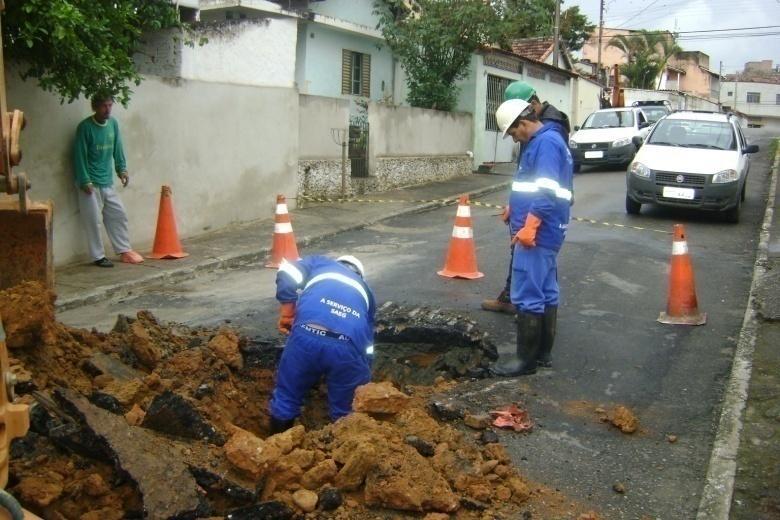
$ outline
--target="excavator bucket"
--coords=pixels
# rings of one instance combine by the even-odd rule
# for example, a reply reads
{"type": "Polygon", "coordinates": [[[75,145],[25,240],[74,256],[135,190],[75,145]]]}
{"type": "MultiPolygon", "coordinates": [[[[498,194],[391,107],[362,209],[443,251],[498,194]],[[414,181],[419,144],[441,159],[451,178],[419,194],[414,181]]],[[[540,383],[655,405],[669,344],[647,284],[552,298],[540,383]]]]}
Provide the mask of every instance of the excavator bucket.
{"type": "Polygon", "coordinates": [[[53,290],[54,277],[52,239],[52,222],[53,208],[51,202],[43,202],[27,203],[26,214],[20,210],[20,203],[18,198],[14,196],[0,195],[0,256],[0,290],[7,289],[25,281],[38,281],[53,290]]]}
{"type": "MultiPolygon", "coordinates": [[[[8,111],[5,83],[3,53],[0,47],[0,127],[2,132],[0,142],[0,290],[12,287],[24,281],[41,281],[48,289],[53,289],[52,212],[52,202],[38,203],[31,203],[26,192],[31,186],[24,173],[16,173],[13,169],[21,162],[22,154],[20,143],[20,134],[25,125],[24,113],[20,110],[8,111]]],[[[5,9],[4,1],[0,0],[0,13],[5,9]]]]}

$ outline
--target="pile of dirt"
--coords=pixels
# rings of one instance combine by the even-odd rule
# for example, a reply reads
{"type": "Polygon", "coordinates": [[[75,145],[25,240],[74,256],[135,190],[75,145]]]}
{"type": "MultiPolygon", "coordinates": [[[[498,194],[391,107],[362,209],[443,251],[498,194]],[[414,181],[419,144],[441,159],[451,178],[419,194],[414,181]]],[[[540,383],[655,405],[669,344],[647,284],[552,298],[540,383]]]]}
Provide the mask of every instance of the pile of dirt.
{"type": "MultiPolygon", "coordinates": [[[[139,312],[135,318],[120,316],[109,334],[70,328],[54,320],[54,295],[32,282],[0,293],[0,308],[8,339],[11,368],[18,375],[20,399],[32,405],[30,433],[13,444],[8,488],[28,509],[47,519],[193,518],[227,516],[233,520],[244,518],[291,518],[315,510],[318,518],[358,519],[375,518],[380,509],[384,519],[429,514],[429,520],[455,515],[459,518],[515,518],[541,494],[547,502],[568,503],[564,498],[525,481],[517,472],[495,435],[465,434],[449,424],[438,422],[427,413],[431,388],[405,386],[403,394],[388,383],[366,385],[355,402],[356,413],[327,425],[323,393],[315,390],[300,424],[282,434],[267,437],[267,403],[273,384],[273,368],[254,362],[257,347],[226,328],[214,330],[159,322],[148,312],[139,312]]],[[[439,379],[438,392],[452,384],[439,379]]]]}

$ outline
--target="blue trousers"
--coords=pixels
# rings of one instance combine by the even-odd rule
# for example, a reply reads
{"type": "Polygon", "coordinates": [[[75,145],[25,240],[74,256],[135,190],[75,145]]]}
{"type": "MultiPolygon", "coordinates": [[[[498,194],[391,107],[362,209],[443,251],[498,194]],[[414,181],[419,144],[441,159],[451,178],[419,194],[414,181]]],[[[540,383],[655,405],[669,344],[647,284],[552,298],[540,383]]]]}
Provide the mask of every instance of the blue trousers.
{"type": "Polygon", "coordinates": [[[276,383],[270,403],[270,414],[280,420],[289,420],[298,417],[306,393],[324,376],[327,383],[330,418],[334,420],[350,413],[356,387],[370,382],[371,376],[369,361],[352,342],[326,337],[320,337],[294,326],[284,349],[277,373],[276,383]]]}
{"type": "Polygon", "coordinates": [[[543,314],[546,307],[558,305],[559,297],[559,288],[557,278],[557,252],[549,249],[540,247],[526,248],[519,244],[515,244],[515,249],[512,258],[512,274],[510,295],[511,301],[520,312],[543,314]]]}

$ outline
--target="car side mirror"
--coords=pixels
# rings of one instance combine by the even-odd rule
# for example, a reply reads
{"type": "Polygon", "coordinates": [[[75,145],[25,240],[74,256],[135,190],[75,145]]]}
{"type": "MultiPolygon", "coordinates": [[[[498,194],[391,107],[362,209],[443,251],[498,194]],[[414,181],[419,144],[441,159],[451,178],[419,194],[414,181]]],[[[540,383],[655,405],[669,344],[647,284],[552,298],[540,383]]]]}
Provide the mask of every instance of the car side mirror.
{"type": "Polygon", "coordinates": [[[760,150],[758,145],[748,145],[743,149],[743,153],[745,154],[749,154],[756,153],[760,150]]]}
{"type": "Polygon", "coordinates": [[[574,128],[575,131],[577,131],[581,128],[580,127],[579,125],[575,125],[574,128]]]}
{"type": "Polygon", "coordinates": [[[649,122],[642,122],[640,123],[639,124],[639,129],[643,129],[651,125],[650,124],[649,122]]]}
{"type": "Polygon", "coordinates": [[[634,136],[632,139],[632,143],[638,148],[642,146],[644,140],[639,136],[634,136]]]}

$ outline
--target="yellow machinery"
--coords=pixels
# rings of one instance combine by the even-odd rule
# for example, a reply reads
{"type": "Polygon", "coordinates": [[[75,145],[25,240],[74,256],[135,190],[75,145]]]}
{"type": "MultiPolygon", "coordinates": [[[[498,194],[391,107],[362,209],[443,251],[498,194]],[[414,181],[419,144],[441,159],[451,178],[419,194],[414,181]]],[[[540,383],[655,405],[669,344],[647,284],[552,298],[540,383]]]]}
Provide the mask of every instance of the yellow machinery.
{"type": "MultiPolygon", "coordinates": [[[[2,136],[0,146],[0,290],[12,287],[24,281],[33,280],[42,282],[47,288],[53,288],[52,211],[52,202],[36,203],[30,202],[27,193],[30,185],[24,173],[17,173],[12,170],[21,162],[20,134],[25,122],[23,112],[16,110],[8,113],[3,60],[0,50],[0,117],[2,124],[2,136]]],[[[0,11],[4,11],[4,1],[0,0],[0,11]]]]}

